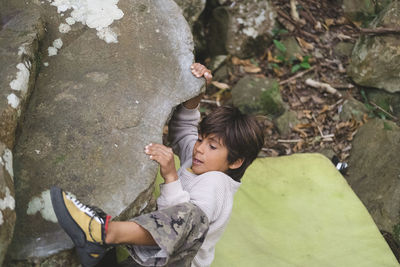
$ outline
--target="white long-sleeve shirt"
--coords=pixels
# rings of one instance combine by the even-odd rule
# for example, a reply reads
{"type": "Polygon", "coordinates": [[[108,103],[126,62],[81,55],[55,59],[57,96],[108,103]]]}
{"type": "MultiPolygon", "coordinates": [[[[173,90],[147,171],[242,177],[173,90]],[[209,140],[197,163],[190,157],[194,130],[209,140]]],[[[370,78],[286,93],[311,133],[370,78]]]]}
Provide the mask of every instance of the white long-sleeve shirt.
{"type": "Polygon", "coordinates": [[[179,157],[182,165],[178,171],[178,180],[174,182],[160,185],[160,197],[157,199],[158,209],[162,209],[168,207],[184,202],[190,202],[198,206],[206,215],[209,221],[209,229],[205,240],[194,259],[192,263],[192,267],[203,267],[210,266],[213,260],[214,256],[215,245],[220,238],[228,222],[232,209],[234,195],[241,184],[235,181],[227,175],[218,171],[212,171],[199,175],[192,173],[190,168],[192,164],[192,154],[195,142],[198,138],[198,133],[197,126],[201,115],[197,109],[188,109],[181,105],[175,112],[169,124],[169,133],[173,150],[179,157]]]}

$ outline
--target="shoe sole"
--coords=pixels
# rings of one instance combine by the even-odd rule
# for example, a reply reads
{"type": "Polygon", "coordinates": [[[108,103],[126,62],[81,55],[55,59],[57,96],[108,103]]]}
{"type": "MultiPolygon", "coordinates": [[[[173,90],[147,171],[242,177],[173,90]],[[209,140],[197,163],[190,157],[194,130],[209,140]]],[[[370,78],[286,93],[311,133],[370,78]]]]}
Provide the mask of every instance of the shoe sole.
{"type": "Polygon", "coordinates": [[[54,211],[56,215],[59,224],[71,239],[76,247],[77,253],[81,261],[81,264],[85,267],[95,266],[101,259],[105,255],[106,250],[103,246],[87,241],[86,236],[84,232],[81,228],[75,221],[70,214],[64,203],[63,190],[57,187],[53,186],[50,190],[51,199],[54,211]],[[90,254],[97,254],[98,256],[93,258],[90,254]]]}

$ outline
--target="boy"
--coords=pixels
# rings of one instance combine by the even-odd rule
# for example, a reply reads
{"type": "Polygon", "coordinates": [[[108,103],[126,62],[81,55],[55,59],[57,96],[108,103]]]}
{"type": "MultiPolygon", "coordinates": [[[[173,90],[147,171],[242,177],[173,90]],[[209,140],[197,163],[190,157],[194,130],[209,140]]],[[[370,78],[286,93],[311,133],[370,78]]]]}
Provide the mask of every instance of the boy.
{"type": "MultiPolygon", "coordinates": [[[[214,248],[227,223],[232,209],[233,197],[240,184],[240,180],[246,169],[256,157],[264,143],[263,131],[254,118],[241,114],[237,108],[221,107],[203,119],[197,128],[200,115],[197,110],[202,94],[180,105],[175,112],[169,124],[169,136],[173,150],[161,144],[150,144],[145,147],[145,152],[153,160],[159,163],[161,175],[166,183],[160,185],[160,196],[157,200],[158,210],[135,218],[127,222],[113,222],[101,210],[84,205],[67,193],[56,187],[51,188],[52,203],[59,222],[75,244],[83,266],[94,266],[101,258],[110,244],[130,244],[129,249],[133,258],[143,266],[210,266],[214,256],[214,248]],[[179,170],[175,170],[173,151],[180,156],[181,166],[179,170]]],[[[212,76],[209,70],[200,64],[196,63],[191,66],[192,73],[197,77],[205,77],[209,84],[212,76]]]]}

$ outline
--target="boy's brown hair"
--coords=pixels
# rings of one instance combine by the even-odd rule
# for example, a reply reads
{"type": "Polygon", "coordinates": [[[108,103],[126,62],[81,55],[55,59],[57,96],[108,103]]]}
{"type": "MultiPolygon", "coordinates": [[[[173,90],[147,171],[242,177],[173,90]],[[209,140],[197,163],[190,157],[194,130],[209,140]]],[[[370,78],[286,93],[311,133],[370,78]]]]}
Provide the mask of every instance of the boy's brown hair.
{"type": "Polygon", "coordinates": [[[257,156],[264,144],[264,136],[263,131],[260,125],[254,117],[243,113],[238,108],[225,106],[218,108],[203,118],[199,125],[199,135],[207,136],[210,134],[214,134],[219,137],[228,150],[228,163],[231,164],[240,159],[244,159],[241,167],[234,169],[229,169],[225,173],[238,182],[239,182],[248,166],[250,165],[257,156]]]}

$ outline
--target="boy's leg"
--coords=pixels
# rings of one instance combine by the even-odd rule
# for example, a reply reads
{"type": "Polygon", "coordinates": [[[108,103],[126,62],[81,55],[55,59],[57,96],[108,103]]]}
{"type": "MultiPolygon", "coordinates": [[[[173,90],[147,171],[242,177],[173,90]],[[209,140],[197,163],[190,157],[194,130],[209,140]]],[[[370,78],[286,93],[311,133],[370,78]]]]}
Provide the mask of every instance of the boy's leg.
{"type": "Polygon", "coordinates": [[[114,222],[110,222],[106,235],[105,242],[107,244],[130,244],[154,246],[156,243],[150,233],[138,224],[132,221],[116,221],[114,222]]]}
{"type": "Polygon", "coordinates": [[[156,257],[148,259],[154,262],[154,266],[160,266],[169,261],[174,262],[175,260],[191,262],[203,242],[208,229],[208,219],[202,210],[191,203],[184,203],[137,217],[128,222],[108,222],[112,218],[99,209],[82,204],[73,196],[57,187],[51,187],[51,199],[59,224],[71,238],[75,245],[83,266],[95,266],[105,254],[109,244],[126,244],[143,245],[131,247],[131,255],[137,261],[143,263],[147,260],[139,257],[140,251],[148,255],[150,251],[156,253],[156,257]]]}
{"type": "Polygon", "coordinates": [[[209,224],[207,217],[202,210],[192,203],[187,202],[175,205],[168,208],[156,211],[136,217],[131,220],[145,229],[150,233],[157,245],[152,247],[146,246],[127,246],[132,257],[139,263],[144,266],[190,266],[193,259],[197,253],[203,242],[207,233],[209,224]]]}

